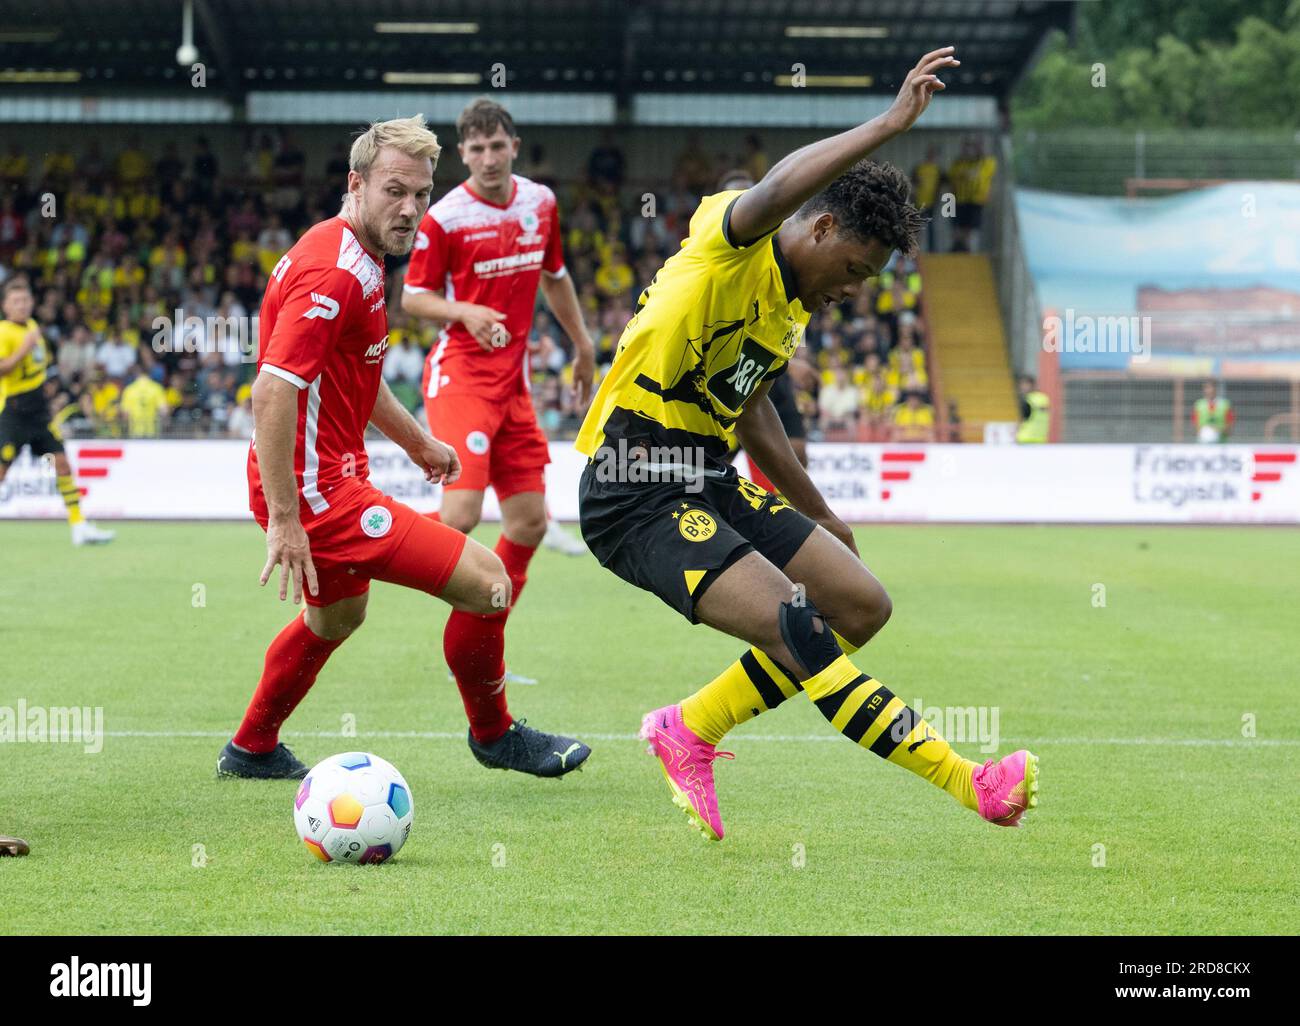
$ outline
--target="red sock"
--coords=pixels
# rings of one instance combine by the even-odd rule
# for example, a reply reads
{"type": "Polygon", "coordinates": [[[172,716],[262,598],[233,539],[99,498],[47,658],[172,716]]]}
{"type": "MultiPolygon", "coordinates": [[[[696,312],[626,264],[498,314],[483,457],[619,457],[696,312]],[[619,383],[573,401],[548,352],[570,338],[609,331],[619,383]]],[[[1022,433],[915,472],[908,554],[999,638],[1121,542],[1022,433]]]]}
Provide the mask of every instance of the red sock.
{"type": "Polygon", "coordinates": [[[518,604],[519,598],[527,579],[527,569],[537,547],[526,547],[511,540],[502,534],[493,550],[502,561],[512,586],[512,594],[511,609],[518,604]]]}
{"type": "Polygon", "coordinates": [[[343,639],[329,640],[320,638],[309,629],[300,614],[280,632],[267,649],[263,673],[234,741],[236,745],[250,752],[261,753],[271,752],[277,745],[279,728],[307,693],[321,668],[343,639]]]}
{"type": "MultiPolygon", "coordinates": [[[[510,609],[497,614],[481,615],[454,610],[448,620],[444,634],[444,655],[458,685],[474,739],[486,743],[500,738],[509,728],[513,719],[508,710],[503,679],[505,673],[504,652],[504,632],[510,609]]],[[[512,586],[512,609],[526,581],[527,566],[536,549],[517,544],[502,535],[495,548],[496,554],[501,558],[512,586]]]]}
{"type": "Polygon", "coordinates": [[[444,655],[461,695],[473,737],[480,742],[490,742],[504,735],[513,721],[507,707],[504,685],[504,639],[505,613],[488,616],[453,610],[448,619],[444,633],[444,655]]]}

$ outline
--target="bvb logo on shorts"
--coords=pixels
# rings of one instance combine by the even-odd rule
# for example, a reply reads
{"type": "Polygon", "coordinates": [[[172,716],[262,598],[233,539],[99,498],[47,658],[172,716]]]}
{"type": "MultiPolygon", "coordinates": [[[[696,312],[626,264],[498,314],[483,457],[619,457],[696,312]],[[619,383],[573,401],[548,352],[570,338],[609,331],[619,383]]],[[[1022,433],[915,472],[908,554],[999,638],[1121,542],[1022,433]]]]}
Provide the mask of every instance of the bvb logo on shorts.
{"type": "Polygon", "coordinates": [[[486,434],[481,431],[471,431],[466,438],[466,445],[469,451],[476,455],[483,455],[488,452],[489,444],[489,440],[486,434]]]}
{"type": "Polygon", "coordinates": [[[678,519],[678,526],[679,532],[684,539],[693,542],[704,542],[715,535],[717,528],[716,523],[710,515],[701,510],[691,509],[682,514],[678,519]]]}
{"type": "Polygon", "coordinates": [[[360,525],[363,532],[370,538],[380,538],[388,533],[392,525],[392,515],[388,509],[379,505],[374,505],[366,509],[361,516],[360,525]]]}

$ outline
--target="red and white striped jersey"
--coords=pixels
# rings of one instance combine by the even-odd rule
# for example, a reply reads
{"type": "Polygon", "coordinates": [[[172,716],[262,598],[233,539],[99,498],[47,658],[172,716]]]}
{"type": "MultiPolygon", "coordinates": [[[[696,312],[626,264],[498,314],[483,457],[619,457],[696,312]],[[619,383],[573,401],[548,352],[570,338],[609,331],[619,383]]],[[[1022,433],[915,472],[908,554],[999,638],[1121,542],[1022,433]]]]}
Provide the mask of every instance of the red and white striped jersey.
{"type": "Polygon", "coordinates": [[[550,188],[514,174],[510,201],[503,206],[478,196],[465,181],[429,208],[421,223],[405,278],[405,289],[414,292],[438,290],[451,300],[487,306],[506,314],[507,335],[500,346],[485,352],[459,321],[443,326],[426,364],[427,393],[430,397],[448,391],[466,391],[482,398],[503,399],[528,389],[527,345],[541,272],[559,279],[565,272],[557,202],[550,188]]]}
{"type": "MultiPolygon", "coordinates": [[[[294,465],[300,497],[300,514],[305,522],[329,509],[329,492],[346,479],[366,480],[369,469],[363,436],[376,402],[388,339],[382,259],[364,249],[343,217],[335,217],[315,225],[289,250],[272,271],[259,314],[259,372],[272,373],[300,389],[294,465]]],[[[250,506],[255,512],[266,510],[254,437],[248,459],[250,506]]]]}

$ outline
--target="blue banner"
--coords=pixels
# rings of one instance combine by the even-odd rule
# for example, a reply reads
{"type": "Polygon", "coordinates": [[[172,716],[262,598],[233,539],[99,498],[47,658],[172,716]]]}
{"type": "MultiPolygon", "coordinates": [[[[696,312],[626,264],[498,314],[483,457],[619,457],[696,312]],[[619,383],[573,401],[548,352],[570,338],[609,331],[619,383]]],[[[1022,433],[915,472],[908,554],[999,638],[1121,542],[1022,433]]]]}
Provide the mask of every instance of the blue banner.
{"type": "Polygon", "coordinates": [[[1062,369],[1120,369],[1151,361],[1194,361],[1196,369],[1218,373],[1226,362],[1300,361],[1300,183],[1238,182],[1155,199],[1095,198],[1018,188],[1016,198],[1021,236],[1043,311],[1057,315],[1046,327],[1045,345],[1059,345],[1062,369]]]}

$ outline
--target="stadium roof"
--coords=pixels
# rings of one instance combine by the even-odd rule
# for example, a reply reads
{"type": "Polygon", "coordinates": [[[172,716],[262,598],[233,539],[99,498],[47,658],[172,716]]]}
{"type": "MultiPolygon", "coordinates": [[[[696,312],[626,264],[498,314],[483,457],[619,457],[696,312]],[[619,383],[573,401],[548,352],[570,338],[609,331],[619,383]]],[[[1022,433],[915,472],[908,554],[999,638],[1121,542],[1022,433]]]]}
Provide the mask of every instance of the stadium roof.
{"type": "MultiPolygon", "coordinates": [[[[598,91],[624,97],[645,92],[749,92],[782,89],[802,69],[809,91],[891,93],[922,51],[952,42],[964,64],[955,77],[967,94],[1005,97],[1051,29],[1072,27],[1075,0],[554,0],[193,0],[193,39],[210,94],[238,97],[251,91],[337,89],[367,87],[485,89],[504,81],[511,90],[598,91]]],[[[0,80],[8,90],[137,92],[149,95],[191,89],[191,62],[178,63],[185,0],[0,0],[0,80]]]]}

